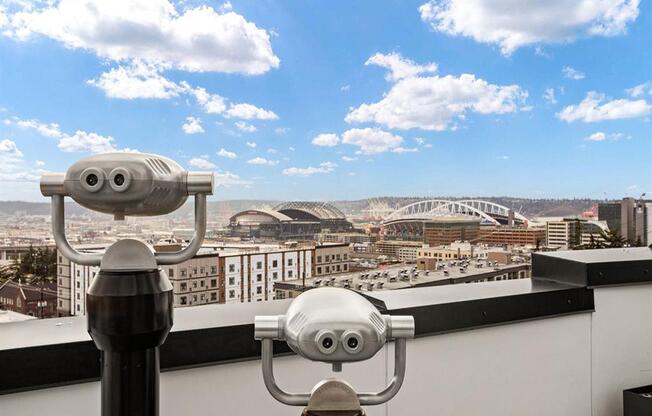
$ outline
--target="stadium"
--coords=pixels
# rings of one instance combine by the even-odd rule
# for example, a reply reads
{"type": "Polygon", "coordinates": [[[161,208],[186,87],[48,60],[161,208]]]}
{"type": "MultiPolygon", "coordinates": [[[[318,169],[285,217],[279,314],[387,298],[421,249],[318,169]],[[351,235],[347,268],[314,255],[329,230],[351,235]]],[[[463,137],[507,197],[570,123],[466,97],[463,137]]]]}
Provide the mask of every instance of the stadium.
{"type": "Polygon", "coordinates": [[[230,218],[229,225],[230,233],[232,237],[283,240],[303,240],[314,239],[316,234],[327,231],[336,232],[350,231],[354,228],[342,212],[331,204],[323,202],[301,201],[292,201],[282,203],[271,209],[255,209],[238,212],[230,218]]]}

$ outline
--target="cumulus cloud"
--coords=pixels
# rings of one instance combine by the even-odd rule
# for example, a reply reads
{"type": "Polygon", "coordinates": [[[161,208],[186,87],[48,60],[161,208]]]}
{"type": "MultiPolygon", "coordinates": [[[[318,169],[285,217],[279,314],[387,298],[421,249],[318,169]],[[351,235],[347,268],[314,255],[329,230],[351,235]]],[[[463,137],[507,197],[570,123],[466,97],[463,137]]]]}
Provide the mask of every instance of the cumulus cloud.
{"type": "Polygon", "coordinates": [[[193,158],[188,162],[190,166],[206,170],[212,170],[216,168],[216,165],[209,160],[206,156],[201,156],[203,157],[193,158]]]}
{"type": "Polygon", "coordinates": [[[228,159],[233,159],[237,158],[237,154],[235,152],[229,151],[223,148],[220,149],[220,150],[216,152],[217,155],[221,157],[230,158],[228,159]]]}
{"type": "Polygon", "coordinates": [[[619,140],[625,137],[625,135],[621,133],[612,133],[608,134],[601,131],[598,131],[584,138],[585,141],[594,141],[598,142],[608,140],[619,140]]]}
{"type": "Polygon", "coordinates": [[[640,84],[626,90],[626,91],[631,97],[636,98],[643,96],[647,93],[648,94],[652,95],[652,82],[645,82],[647,83],[640,84]]]}
{"type": "Polygon", "coordinates": [[[320,134],[316,136],[311,140],[312,144],[317,146],[332,147],[336,146],[340,140],[337,134],[329,133],[323,133],[325,134],[320,134]]]}
{"type": "Polygon", "coordinates": [[[275,166],[280,162],[277,160],[271,160],[260,157],[256,157],[252,159],[250,159],[246,162],[249,164],[256,165],[275,166]]]}
{"type": "Polygon", "coordinates": [[[456,120],[464,117],[468,111],[483,114],[502,114],[525,110],[524,103],[529,94],[517,85],[498,85],[492,84],[471,74],[463,74],[458,77],[453,75],[439,76],[435,75],[422,77],[418,76],[402,78],[395,83],[380,101],[369,104],[365,103],[356,108],[351,109],[344,119],[349,123],[374,122],[390,128],[403,129],[416,129],[442,131],[456,128],[456,120]]]}
{"type": "Polygon", "coordinates": [[[7,13],[4,34],[20,41],[31,39],[35,36],[44,36],[55,40],[72,49],[82,49],[92,51],[100,57],[115,61],[122,61],[136,59],[185,71],[239,73],[254,75],[264,73],[279,66],[280,59],[273,53],[268,32],[230,10],[217,11],[207,5],[179,11],[169,0],[137,0],[125,1],[103,0],[57,0],[33,5],[27,5],[22,9],[7,13]]]}
{"type": "Polygon", "coordinates": [[[365,65],[376,65],[388,69],[386,76],[386,79],[390,81],[396,81],[404,78],[417,76],[417,75],[425,73],[435,73],[437,70],[437,65],[434,63],[429,63],[426,65],[421,65],[417,64],[411,60],[403,57],[397,53],[384,54],[380,53],[376,53],[365,62],[365,65]]]}
{"type": "Polygon", "coordinates": [[[350,129],[343,133],[342,138],[342,143],[354,145],[359,147],[358,153],[367,154],[373,154],[386,152],[398,148],[403,141],[402,137],[390,133],[377,128],[366,128],[362,129],[350,129]]]}
{"type": "Polygon", "coordinates": [[[87,81],[88,84],[103,90],[106,95],[111,98],[126,99],[135,99],[139,98],[148,99],[167,99],[178,96],[184,89],[178,84],[169,80],[162,76],[156,67],[140,62],[134,62],[130,65],[126,66],[119,66],[101,74],[99,78],[87,81]]]}
{"type": "Polygon", "coordinates": [[[238,104],[231,104],[230,108],[225,112],[225,116],[235,118],[250,120],[250,119],[267,120],[275,120],[279,117],[272,111],[259,108],[251,104],[245,103],[240,103],[238,104]]]}
{"type": "Polygon", "coordinates": [[[342,156],[341,159],[346,162],[350,162],[358,160],[358,158],[356,157],[342,156]]]}
{"type": "Polygon", "coordinates": [[[558,0],[519,2],[517,7],[513,0],[431,0],[419,7],[420,18],[430,25],[433,30],[447,34],[469,37],[478,42],[498,45],[504,55],[509,55],[520,47],[541,43],[552,43],[569,42],[581,37],[596,36],[613,36],[625,33],[628,25],[639,16],[639,0],[612,0],[592,1],[558,0]]]}
{"type": "Polygon", "coordinates": [[[45,137],[58,139],[58,147],[61,151],[68,152],[85,152],[100,153],[104,152],[117,151],[114,145],[114,138],[110,136],[104,136],[94,132],[87,132],[82,130],[78,130],[72,135],[67,134],[62,131],[57,123],[43,123],[33,119],[24,120],[16,117],[3,120],[6,125],[14,125],[20,128],[33,130],[39,134],[45,137]]]}
{"type": "Polygon", "coordinates": [[[0,140],[0,164],[5,165],[12,165],[23,161],[23,154],[18,148],[15,142],[9,139],[0,140]]]}
{"type": "Polygon", "coordinates": [[[253,149],[254,148],[258,147],[257,146],[256,142],[251,142],[247,141],[246,143],[246,147],[247,146],[253,149]]]}
{"type": "Polygon", "coordinates": [[[569,79],[576,80],[580,80],[585,78],[585,74],[582,72],[571,67],[567,66],[563,68],[562,69],[562,73],[564,77],[569,79]]]}
{"type": "Polygon", "coordinates": [[[605,95],[591,90],[587,95],[583,101],[576,105],[571,105],[564,108],[561,112],[557,113],[558,118],[567,122],[579,121],[590,122],[597,122],[605,120],[609,120],[633,118],[645,116],[652,112],[652,105],[643,99],[635,100],[621,99],[607,100],[605,95]]]}
{"type": "Polygon", "coordinates": [[[89,133],[84,131],[78,130],[73,135],[64,137],[59,141],[58,146],[59,149],[64,152],[82,152],[101,153],[114,151],[116,150],[113,145],[114,139],[110,136],[103,136],[93,132],[89,133]]]}
{"type": "Polygon", "coordinates": [[[256,127],[250,124],[246,123],[242,121],[239,121],[235,123],[236,128],[241,131],[249,133],[254,133],[257,129],[256,127]]]}
{"type": "Polygon", "coordinates": [[[227,171],[215,171],[214,174],[215,185],[218,187],[244,186],[246,187],[250,186],[253,182],[248,180],[243,179],[238,175],[234,173],[227,171]]]}
{"type": "Polygon", "coordinates": [[[203,133],[204,130],[201,124],[201,119],[192,116],[186,118],[186,122],[182,126],[182,130],[187,134],[196,134],[203,133]]]}
{"type": "Polygon", "coordinates": [[[332,162],[327,161],[320,164],[316,167],[309,166],[304,168],[294,167],[287,168],[282,171],[283,174],[289,176],[310,176],[314,174],[323,173],[330,173],[335,170],[338,165],[332,162]]]}
{"type": "Polygon", "coordinates": [[[555,91],[554,88],[547,88],[544,93],[543,97],[546,102],[550,104],[556,104],[557,102],[555,95],[555,91]]]}

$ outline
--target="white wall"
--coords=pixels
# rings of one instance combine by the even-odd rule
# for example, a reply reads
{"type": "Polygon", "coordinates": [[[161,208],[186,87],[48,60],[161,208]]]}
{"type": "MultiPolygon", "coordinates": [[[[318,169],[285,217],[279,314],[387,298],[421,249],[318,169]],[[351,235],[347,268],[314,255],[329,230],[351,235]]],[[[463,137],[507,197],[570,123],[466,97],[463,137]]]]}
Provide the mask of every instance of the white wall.
{"type": "Polygon", "coordinates": [[[652,384],[652,321],[652,285],[642,285],[602,288],[594,288],[594,297],[596,310],[592,316],[593,364],[593,416],[622,416],[622,393],[624,389],[652,384]]]}

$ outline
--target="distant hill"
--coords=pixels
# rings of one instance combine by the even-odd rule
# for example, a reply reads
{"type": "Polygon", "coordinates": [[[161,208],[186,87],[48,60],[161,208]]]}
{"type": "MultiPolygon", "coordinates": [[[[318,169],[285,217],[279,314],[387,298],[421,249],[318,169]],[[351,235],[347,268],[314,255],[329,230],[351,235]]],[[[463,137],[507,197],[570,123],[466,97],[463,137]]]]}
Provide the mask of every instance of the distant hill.
{"type": "MultiPolygon", "coordinates": [[[[576,215],[587,210],[600,201],[591,199],[534,199],[507,197],[468,197],[467,199],[481,199],[491,201],[508,207],[528,217],[545,216],[565,216],[576,215]]],[[[358,216],[368,211],[374,206],[382,205],[388,208],[396,209],[405,205],[427,199],[461,199],[460,198],[441,197],[384,197],[356,200],[348,200],[332,201],[333,204],[347,215],[358,216]]],[[[228,218],[239,211],[255,208],[270,208],[282,201],[274,200],[228,200],[226,201],[209,201],[208,206],[209,218],[220,219],[228,218]]],[[[0,215],[13,215],[17,214],[34,215],[50,215],[50,206],[48,202],[0,201],[0,215]]],[[[66,203],[66,214],[71,216],[78,215],[99,215],[86,209],[71,201],[66,203]]],[[[179,210],[172,215],[175,217],[186,217],[192,215],[192,203],[188,202],[179,210]]]]}

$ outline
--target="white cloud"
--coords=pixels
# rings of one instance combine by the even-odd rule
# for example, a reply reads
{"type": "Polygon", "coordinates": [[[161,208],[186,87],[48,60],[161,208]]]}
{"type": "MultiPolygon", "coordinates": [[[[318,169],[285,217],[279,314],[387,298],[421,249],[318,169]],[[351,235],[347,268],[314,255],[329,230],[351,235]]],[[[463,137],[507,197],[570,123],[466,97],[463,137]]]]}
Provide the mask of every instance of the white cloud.
{"type": "Polygon", "coordinates": [[[34,130],[39,134],[45,137],[59,139],[58,147],[61,151],[68,152],[81,152],[86,151],[94,153],[98,153],[114,151],[119,151],[113,146],[114,140],[112,136],[105,136],[92,132],[88,132],[81,130],[77,130],[73,135],[69,135],[61,131],[60,126],[56,123],[42,123],[34,119],[26,120],[20,119],[15,116],[10,119],[5,119],[4,123],[8,125],[15,125],[21,128],[34,130]]]}
{"type": "Polygon", "coordinates": [[[342,156],[341,159],[346,162],[350,162],[358,160],[358,158],[356,157],[342,156]]]}
{"type": "Polygon", "coordinates": [[[166,99],[178,96],[184,89],[179,85],[169,80],[162,76],[156,67],[140,62],[134,62],[128,66],[119,66],[101,74],[99,78],[87,81],[88,84],[97,87],[104,91],[105,95],[111,98],[126,99],[135,99],[139,98],[152,99],[166,99]]]}
{"type": "Polygon", "coordinates": [[[585,78],[585,74],[582,72],[571,67],[565,66],[567,67],[562,68],[562,73],[564,77],[569,79],[576,80],[580,80],[585,78]]]}
{"type": "Polygon", "coordinates": [[[642,84],[636,85],[636,86],[626,90],[626,91],[631,97],[636,98],[645,95],[646,92],[651,95],[652,95],[652,82],[647,82],[642,84]]]}
{"type": "Polygon", "coordinates": [[[35,161],[36,166],[41,167],[45,166],[45,162],[40,160],[36,160],[38,161],[35,161]]]}
{"type": "Polygon", "coordinates": [[[455,120],[463,118],[468,111],[483,114],[503,114],[527,109],[523,106],[528,94],[517,85],[494,85],[471,74],[463,74],[458,77],[452,75],[420,77],[409,77],[398,80],[379,102],[369,104],[365,103],[356,108],[351,109],[344,119],[347,123],[362,122],[374,122],[390,128],[405,129],[418,128],[424,130],[442,131],[456,128],[455,120]]]}
{"type": "Polygon", "coordinates": [[[612,0],[592,1],[556,0],[521,2],[516,3],[512,0],[431,0],[419,7],[421,19],[430,24],[433,30],[451,35],[459,35],[471,38],[478,42],[499,45],[504,55],[509,55],[520,47],[541,43],[562,43],[572,41],[579,37],[596,36],[614,36],[626,32],[627,25],[636,20],[639,12],[639,0],[612,0]]]}
{"type": "Polygon", "coordinates": [[[18,148],[15,142],[9,139],[0,140],[0,165],[4,165],[0,168],[8,169],[8,165],[12,165],[23,161],[23,154],[18,148]]]}
{"type": "Polygon", "coordinates": [[[280,162],[277,160],[271,160],[260,157],[256,157],[252,159],[250,159],[246,162],[249,164],[256,165],[275,166],[280,162]]]}
{"type": "Polygon", "coordinates": [[[125,1],[103,0],[62,0],[26,6],[7,15],[4,34],[20,41],[27,40],[37,35],[46,36],[62,43],[68,48],[89,50],[101,57],[116,61],[136,59],[185,71],[261,74],[279,66],[279,59],[273,53],[268,32],[249,22],[242,16],[230,11],[221,13],[208,6],[201,6],[179,11],[167,0],[139,0],[125,1]]]}
{"type": "Polygon", "coordinates": [[[23,120],[16,117],[12,117],[11,119],[5,119],[4,124],[8,125],[12,125],[12,124],[24,129],[32,129],[38,132],[40,135],[51,138],[60,138],[64,136],[60,129],[59,125],[55,123],[46,124],[33,119],[29,120],[23,120]]]}
{"type": "Polygon", "coordinates": [[[397,147],[391,150],[394,153],[402,154],[405,153],[411,153],[418,152],[418,149],[416,148],[411,148],[397,147]]]}
{"type": "Polygon", "coordinates": [[[304,168],[294,167],[287,168],[282,171],[283,174],[289,176],[310,176],[314,174],[321,173],[330,173],[335,170],[338,165],[332,162],[322,162],[318,167],[314,167],[310,166],[304,168]]]}
{"type": "Polygon", "coordinates": [[[403,141],[402,137],[390,133],[376,128],[366,128],[362,129],[350,129],[343,133],[342,138],[342,143],[354,145],[359,147],[359,153],[370,154],[380,153],[392,150],[398,148],[403,141]]]}
{"type": "Polygon", "coordinates": [[[293,147],[289,147],[289,150],[294,152],[296,149],[293,147]]]}
{"type": "Polygon", "coordinates": [[[426,65],[419,65],[411,60],[404,58],[399,53],[392,53],[388,54],[376,53],[365,62],[365,65],[376,65],[388,69],[388,73],[386,75],[386,79],[390,81],[397,81],[404,78],[413,77],[425,73],[435,73],[437,70],[437,65],[434,63],[430,63],[426,65]]]}
{"type": "Polygon", "coordinates": [[[312,144],[318,146],[331,147],[335,146],[339,143],[340,139],[339,139],[338,135],[331,133],[324,133],[316,136],[312,139],[312,144]]]}
{"type": "Polygon", "coordinates": [[[206,113],[211,114],[220,114],[224,112],[226,108],[226,99],[217,94],[208,93],[204,88],[200,87],[193,88],[188,84],[182,81],[181,85],[185,91],[193,96],[206,113]]]}
{"type": "Polygon", "coordinates": [[[182,130],[187,134],[196,134],[203,133],[204,130],[201,124],[201,119],[192,116],[186,118],[186,122],[182,126],[182,130]]]}
{"type": "Polygon", "coordinates": [[[609,140],[619,140],[625,137],[625,135],[621,133],[613,133],[607,134],[603,132],[599,131],[599,132],[594,133],[583,139],[586,141],[604,141],[608,139],[609,140]]]}
{"type": "Polygon", "coordinates": [[[223,157],[233,159],[237,158],[237,154],[235,152],[229,151],[223,148],[221,148],[216,154],[221,157],[223,157]]]}
{"type": "Polygon", "coordinates": [[[289,130],[289,128],[283,127],[277,127],[279,128],[275,128],[274,131],[275,133],[281,135],[286,134],[289,130]]]}
{"type": "Polygon", "coordinates": [[[239,121],[235,123],[236,128],[241,131],[249,133],[254,133],[257,129],[256,127],[250,124],[246,123],[242,121],[239,121]]]}
{"type": "Polygon", "coordinates": [[[245,186],[246,187],[252,184],[254,182],[247,180],[241,179],[239,175],[228,171],[215,171],[214,174],[215,185],[218,187],[245,186]]]}
{"type": "Polygon", "coordinates": [[[340,87],[340,90],[345,92],[350,90],[350,85],[346,84],[348,85],[342,85],[344,86],[340,87]]]}
{"type": "Polygon", "coordinates": [[[245,103],[240,103],[238,104],[231,104],[230,108],[226,111],[225,116],[235,118],[250,120],[250,119],[269,120],[275,120],[279,118],[274,112],[257,107],[251,104],[245,103]]]}
{"type": "Polygon", "coordinates": [[[189,161],[189,165],[200,169],[208,170],[212,170],[216,168],[216,165],[209,160],[205,157],[200,157],[198,158],[193,158],[189,161]]]}
{"type": "Polygon", "coordinates": [[[61,138],[58,144],[59,149],[64,152],[84,152],[99,153],[117,151],[113,145],[114,139],[110,136],[103,136],[93,132],[89,133],[84,131],[78,130],[74,135],[61,138]]]}
{"type": "Polygon", "coordinates": [[[557,102],[555,95],[555,91],[554,88],[548,88],[544,91],[543,97],[547,103],[552,104],[556,104],[557,102]]]}
{"type": "Polygon", "coordinates": [[[248,142],[247,140],[246,145],[247,146],[251,148],[256,148],[257,146],[256,142],[248,142]]]}
{"type": "Polygon", "coordinates": [[[561,112],[557,113],[558,118],[567,122],[571,122],[579,120],[586,122],[596,122],[606,120],[625,119],[645,116],[652,112],[652,105],[642,99],[638,100],[619,99],[607,101],[605,95],[591,90],[580,104],[565,107],[561,112]]]}

